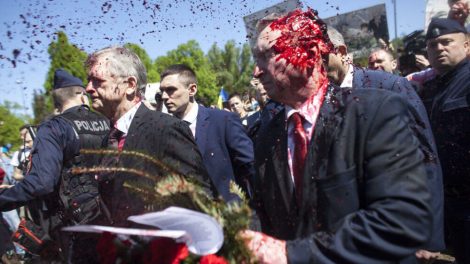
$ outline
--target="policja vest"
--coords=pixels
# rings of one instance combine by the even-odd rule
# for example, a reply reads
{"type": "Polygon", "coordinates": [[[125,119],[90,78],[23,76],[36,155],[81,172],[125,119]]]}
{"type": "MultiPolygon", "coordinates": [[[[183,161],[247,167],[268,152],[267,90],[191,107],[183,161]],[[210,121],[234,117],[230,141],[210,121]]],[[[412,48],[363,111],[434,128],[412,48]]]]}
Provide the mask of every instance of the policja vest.
{"type": "Polygon", "coordinates": [[[86,224],[98,218],[111,221],[106,207],[102,201],[98,191],[98,183],[93,174],[72,174],[71,169],[78,166],[83,167],[90,167],[99,165],[97,155],[80,155],[80,149],[95,149],[100,148],[109,131],[109,122],[105,117],[90,111],[87,106],[78,106],[69,109],[62,114],[54,117],[53,119],[62,119],[62,124],[70,126],[73,131],[76,140],[66,142],[63,151],[63,162],[58,187],[55,187],[53,192],[39,199],[31,201],[28,205],[31,220],[23,221],[14,236],[14,241],[24,246],[28,252],[39,255],[45,260],[55,260],[63,258],[57,242],[61,240],[60,228],[67,225],[86,224]]]}
{"type": "MultiPolygon", "coordinates": [[[[98,182],[94,174],[81,174],[75,175],[71,173],[71,169],[76,166],[90,168],[99,164],[98,155],[85,155],[78,153],[65,153],[64,155],[64,160],[60,182],[59,194],[60,200],[60,204],[59,215],[62,223],[75,225],[80,224],[86,224],[100,216],[104,216],[110,220],[109,214],[99,194],[98,187],[98,182]]],[[[109,121],[104,117],[89,110],[85,105],[72,111],[68,111],[56,117],[66,119],[71,124],[80,143],[80,150],[85,149],[99,149],[110,130],[109,121]]]]}

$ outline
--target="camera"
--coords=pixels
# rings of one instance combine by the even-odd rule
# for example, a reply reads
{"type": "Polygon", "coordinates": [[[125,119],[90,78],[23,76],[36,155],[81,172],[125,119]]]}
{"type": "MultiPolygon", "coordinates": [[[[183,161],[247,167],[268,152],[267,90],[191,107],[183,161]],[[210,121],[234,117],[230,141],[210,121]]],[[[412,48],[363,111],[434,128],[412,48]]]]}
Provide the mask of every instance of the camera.
{"type": "Polygon", "coordinates": [[[404,47],[403,54],[398,59],[400,71],[402,75],[406,75],[412,72],[421,70],[416,66],[416,55],[422,55],[427,58],[426,44],[425,35],[423,30],[416,30],[404,37],[403,40],[404,47]]]}

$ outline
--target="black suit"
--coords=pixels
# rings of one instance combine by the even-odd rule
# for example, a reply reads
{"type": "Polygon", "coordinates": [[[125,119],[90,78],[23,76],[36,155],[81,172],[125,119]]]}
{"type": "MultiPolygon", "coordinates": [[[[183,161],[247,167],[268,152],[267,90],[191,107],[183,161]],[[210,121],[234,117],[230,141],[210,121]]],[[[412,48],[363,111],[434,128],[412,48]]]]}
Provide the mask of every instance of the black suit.
{"type": "Polygon", "coordinates": [[[405,101],[395,94],[386,91],[371,89],[348,90],[330,86],[317,119],[308,152],[302,186],[302,203],[297,204],[287,161],[287,138],[285,110],[276,115],[268,126],[262,127],[258,134],[255,152],[257,175],[253,184],[255,197],[253,204],[256,208],[260,218],[263,232],[286,241],[289,263],[378,263],[398,261],[410,255],[423,246],[431,234],[432,216],[430,206],[430,198],[422,152],[419,148],[419,142],[409,127],[411,118],[405,101]]]}
{"type": "MultiPolygon", "coordinates": [[[[137,111],[133,119],[125,140],[123,149],[137,151],[145,153],[158,160],[172,167],[179,173],[195,180],[202,184],[210,193],[211,183],[203,164],[201,156],[190,130],[185,122],[168,115],[148,109],[143,103],[137,111]]],[[[152,183],[150,181],[129,173],[116,173],[112,179],[102,183],[101,190],[106,205],[110,208],[112,219],[117,226],[128,226],[129,224],[126,220],[128,216],[142,213],[152,210],[165,209],[163,208],[150,208],[145,206],[141,196],[131,191],[122,185],[126,182],[137,181],[143,185],[152,183]]],[[[122,155],[118,163],[125,168],[131,168],[141,170],[150,173],[156,177],[160,177],[169,174],[165,171],[139,157],[122,155]]]]}
{"type": "Polygon", "coordinates": [[[353,89],[367,88],[382,89],[398,93],[408,102],[409,109],[412,114],[414,121],[413,129],[421,143],[421,148],[425,156],[425,163],[431,195],[431,200],[433,216],[433,230],[431,238],[425,249],[433,251],[441,251],[445,249],[444,236],[444,203],[443,180],[441,165],[438,158],[436,145],[426,110],[426,109],[411,83],[405,78],[392,74],[381,71],[367,70],[359,68],[355,68],[353,74],[353,89]]]}

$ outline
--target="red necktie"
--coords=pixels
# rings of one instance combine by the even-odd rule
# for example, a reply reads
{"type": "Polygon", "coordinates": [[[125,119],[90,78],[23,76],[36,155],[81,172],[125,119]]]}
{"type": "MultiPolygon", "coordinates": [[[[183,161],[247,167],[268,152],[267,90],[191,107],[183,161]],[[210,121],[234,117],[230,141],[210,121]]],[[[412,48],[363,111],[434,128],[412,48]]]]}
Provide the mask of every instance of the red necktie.
{"type": "Polygon", "coordinates": [[[122,150],[123,141],[123,137],[122,137],[124,133],[118,129],[114,127],[110,130],[110,132],[108,138],[108,147],[111,148],[109,149],[122,150]]]}
{"type": "Polygon", "coordinates": [[[307,146],[308,140],[306,132],[303,126],[303,117],[299,113],[295,113],[291,115],[291,120],[294,126],[294,141],[295,147],[294,151],[293,164],[292,163],[293,168],[295,189],[297,200],[299,202],[301,201],[302,193],[302,183],[306,157],[307,151],[307,146]]]}
{"type": "MultiPolygon", "coordinates": [[[[122,149],[121,144],[123,133],[118,129],[113,126],[110,131],[108,137],[107,142],[108,146],[107,144],[108,149],[113,150],[117,150],[121,151],[122,149]]],[[[119,159],[119,155],[117,154],[111,154],[104,156],[102,160],[100,165],[106,168],[114,167],[118,166],[119,159]]],[[[100,181],[106,181],[111,179],[115,177],[115,172],[113,171],[111,172],[103,172],[99,174],[98,175],[100,181]]]]}

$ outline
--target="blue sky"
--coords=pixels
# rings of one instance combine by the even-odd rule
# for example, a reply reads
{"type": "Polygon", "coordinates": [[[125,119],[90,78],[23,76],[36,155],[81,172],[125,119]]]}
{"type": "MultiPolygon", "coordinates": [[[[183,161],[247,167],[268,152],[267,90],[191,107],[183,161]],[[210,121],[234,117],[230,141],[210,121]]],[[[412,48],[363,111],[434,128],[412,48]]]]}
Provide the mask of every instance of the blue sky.
{"type": "MultiPolygon", "coordinates": [[[[228,40],[233,39],[240,44],[245,43],[245,31],[242,17],[248,14],[275,4],[280,1],[260,0],[256,1],[248,0],[175,0],[171,1],[133,0],[106,1],[84,0],[0,0],[0,104],[5,100],[16,102],[25,108],[19,112],[32,115],[31,103],[34,90],[42,90],[49,64],[47,46],[54,38],[54,32],[61,30],[66,32],[70,41],[86,52],[90,52],[111,45],[130,42],[139,44],[147,51],[152,59],[164,54],[168,51],[189,40],[196,39],[205,53],[215,41],[222,47],[228,40]],[[16,68],[8,59],[13,59],[14,49],[21,51],[17,58],[16,68]]],[[[301,2],[305,5],[318,10],[320,17],[328,17],[382,3],[386,4],[390,37],[395,37],[392,0],[311,0],[301,2]]],[[[399,36],[424,27],[424,18],[425,0],[397,0],[397,29],[399,36]]]]}

